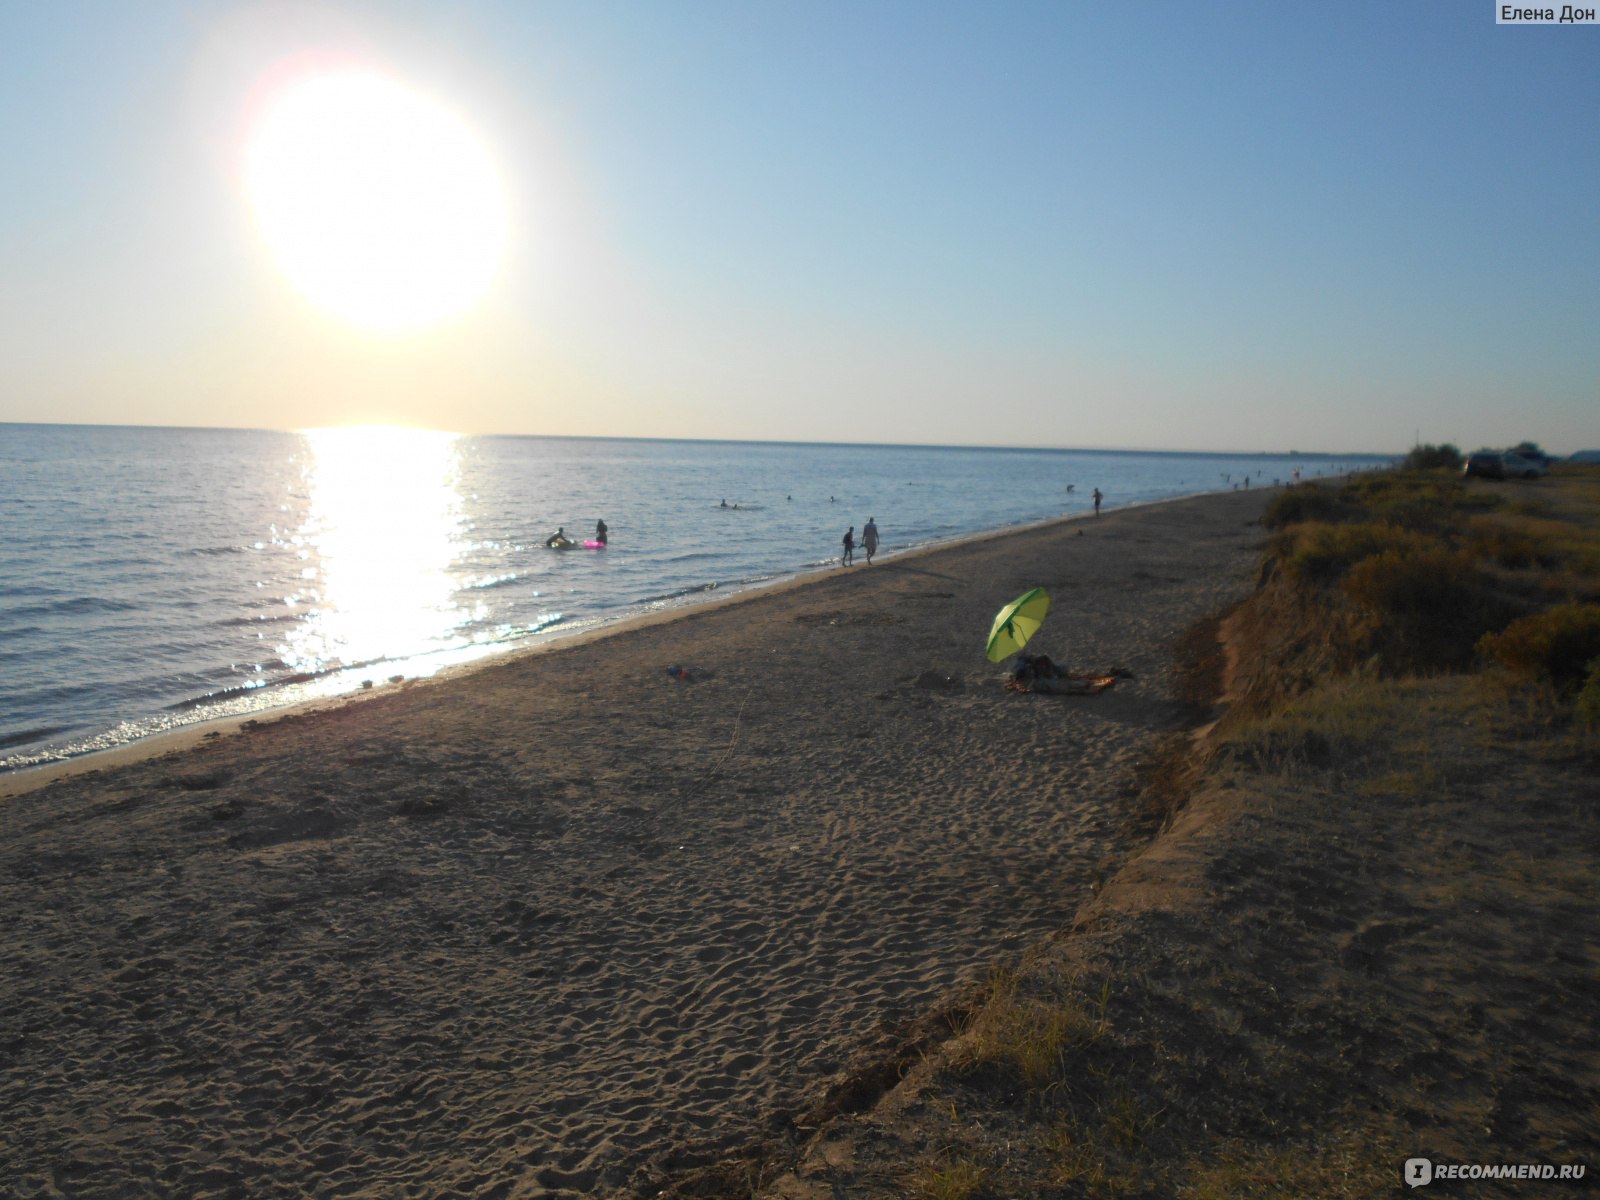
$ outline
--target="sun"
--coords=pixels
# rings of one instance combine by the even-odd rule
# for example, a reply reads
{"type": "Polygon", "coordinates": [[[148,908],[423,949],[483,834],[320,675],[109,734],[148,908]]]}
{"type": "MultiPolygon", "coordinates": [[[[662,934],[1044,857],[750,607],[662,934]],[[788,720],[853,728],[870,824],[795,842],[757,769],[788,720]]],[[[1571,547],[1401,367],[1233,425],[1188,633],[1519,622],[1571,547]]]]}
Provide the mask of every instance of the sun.
{"type": "Polygon", "coordinates": [[[378,332],[425,328],[458,315],[482,298],[501,266],[508,234],[508,202],[502,178],[485,143],[465,121],[435,99],[375,69],[344,65],[300,74],[276,87],[260,109],[248,139],[244,172],[246,192],[259,230],[284,274],[315,305],[356,325],[378,332]]]}

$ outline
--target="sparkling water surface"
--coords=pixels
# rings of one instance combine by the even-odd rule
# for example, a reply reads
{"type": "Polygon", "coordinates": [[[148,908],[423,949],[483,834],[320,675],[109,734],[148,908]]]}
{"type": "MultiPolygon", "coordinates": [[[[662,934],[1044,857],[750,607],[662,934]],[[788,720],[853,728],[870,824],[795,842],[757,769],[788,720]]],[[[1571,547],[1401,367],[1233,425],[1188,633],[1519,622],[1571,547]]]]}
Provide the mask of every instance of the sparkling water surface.
{"type": "Polygon", "coordinates": [[[345,692],[398,675],[420,677],[446,666],[631,615],[836,565],[844,528],[877,517],[884,553],[1090,510],[1097,485],[1111,507],[1221,489],[1370,468],[1389,459],[790,444],[483,437],[378,428],[285,432],[0,424],[0,771],[124,744],[180,725],[345,692]],[[559,525],[576,538],[591,538],[599,518],[611,528],[607,550],[549,550],[543,542],[559,525]]]}

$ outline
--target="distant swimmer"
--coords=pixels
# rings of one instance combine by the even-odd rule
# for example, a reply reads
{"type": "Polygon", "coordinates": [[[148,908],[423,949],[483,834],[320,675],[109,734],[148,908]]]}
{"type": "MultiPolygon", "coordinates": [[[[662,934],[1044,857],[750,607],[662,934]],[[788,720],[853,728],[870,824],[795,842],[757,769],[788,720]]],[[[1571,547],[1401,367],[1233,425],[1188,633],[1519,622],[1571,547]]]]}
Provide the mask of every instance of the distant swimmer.
{"type": "Polygon", "coordinates": [[[608,537],[608,526],[602,519],[597,521],[595,536],[595,541],[602,545],[606,545],[608,537]]]}
{"type": "Polygon", "coordinates": [[[725,509],[729,507],[727,502],[725,498],[721,502],[720,507],[725,509]]]}
{"type": "Polygon", "coordinates": [[[879,532],[874,517],[870,517],[862,532],[862,544],[866,554],[867,564],[871,565],[873,556],[878,546],[879,538],[879,532]]]}
{"type": "Polygon", "coordinates": [[[1099,516],[1103,498],[1103,494],[1097,486],[1093,491],[1092,495],[1095,515],[1099,516]]]}
{"type": "Polygon", "coordinates": [[[1075,485],[1071,483],[1067,484],[1065,489],[1068,494],[1073,493],[1075,489],[1075,485]]]}

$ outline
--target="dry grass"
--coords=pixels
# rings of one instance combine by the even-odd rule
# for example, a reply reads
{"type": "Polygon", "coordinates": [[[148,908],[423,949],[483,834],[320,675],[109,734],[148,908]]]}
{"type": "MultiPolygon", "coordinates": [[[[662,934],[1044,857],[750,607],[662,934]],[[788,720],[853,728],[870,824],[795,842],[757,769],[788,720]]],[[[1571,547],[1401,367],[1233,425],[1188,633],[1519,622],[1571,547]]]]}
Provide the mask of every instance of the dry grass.
{"type": "Polygon", "coordinates": [[[1306,694],[1285,707],[1260,718],[1230,724],[1214,744],[1211,774],[1241,786],[1248,775],[1264,773],[1288,779],[1313,779],[1330,783],[1388,768],[1390,738],[1402,719],[1407,700],[1392,685],[1376,679],[1350,675],[1306,694]]]}
{"type": "Polygon", "coordinates": [[[988,1174],[981,1165],[969,1159],[947,1159],[942,1161],[927,1164],[914,1173],[908,1182],[908,1191],[920,1200],[971,1200],[982,1193],[988,1174]]]}
{"type": "Polygon", "coordinates": [[[992,974],[987,998],[972,1016],[964,1032],[964,1044],[955,1061],[963,1067],[995,1066],[1012,1072],[1036,1098],[1067,1082],[1076,1056],[1108,1035],[1110,1028],[1107,1012],[1111,992],[1108,979],[1093,996],[1086,994],[1077,980],[1068,980],[1041,991],[1041,980],[1032,981],[1034,991],[1025,991],[1017,971],[997,968],[992,974]]]}
{"type": "Polygon", "coordinates": [[[1179,1200],[1299,1200],[1312,1196],[1329,1200],[1360,1200],[1392,1194],[1400,1174],[1390,1163],[1399,1164],[1406,1156],[1402,1146],[1390,1143],[1386,1162],[1374,1162],[1371,1141],[1363,1137],[1325,1142],[1313,1140],[1282,1146],[1242,1142],[1225,1148],[1213,1159],[1197,1166],[1177,1194],[1179,1200]]]}

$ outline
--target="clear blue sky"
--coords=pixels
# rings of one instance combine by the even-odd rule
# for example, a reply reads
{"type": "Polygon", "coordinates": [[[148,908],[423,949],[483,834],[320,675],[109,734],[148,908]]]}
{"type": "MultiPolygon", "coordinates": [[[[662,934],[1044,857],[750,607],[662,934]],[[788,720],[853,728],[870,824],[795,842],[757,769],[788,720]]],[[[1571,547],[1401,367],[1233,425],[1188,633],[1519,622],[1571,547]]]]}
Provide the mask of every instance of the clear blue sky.
{"type": "Polygon", "coordinates": [[[1316,4],[743,2],[254,4],[0,0],[0,420],[284,427],[372,420],[485,432],[1244,450],[1402,451],[1415,436],[1474,448],[1531,438],[1560,453],[1600,444],[1600,27],[1497,27],[1490,0],[1316,4]],[[264,245],[240,176],[253,111],[281,63],[332,50],[362,59],[443,104],[478,132],[502,176],[510,231],[490,291],[434,326],[374,333],[315,306],[264,245]]]}

